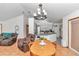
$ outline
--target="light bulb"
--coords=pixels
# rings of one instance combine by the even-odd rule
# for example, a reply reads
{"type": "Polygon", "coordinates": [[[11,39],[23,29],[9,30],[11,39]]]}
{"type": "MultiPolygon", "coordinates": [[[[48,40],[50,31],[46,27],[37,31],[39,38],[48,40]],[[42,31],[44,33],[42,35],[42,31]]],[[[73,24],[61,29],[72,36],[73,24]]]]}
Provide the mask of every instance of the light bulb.
{"type": "Polygon", "coordinates": [[[38,14],[41,14],[39,11],[38,14]]]}
{"type": "Polygon", "coordinates": [[[47,12],[44,12],[44,15],[47,15],[47,12]]]}
{"type": "Polygon", "coordinates": [[[40,8],[37,8],[37,11],[40,12],[40,8]]]}
{"type": "Polygon", "coordinates": [[[36,13],[34,13],[34,16],[36,16],[36,13]]]}
{"type": "Polygon", "coordinates": [[[47,11],[43,10],[44,13],[47,11]]]}

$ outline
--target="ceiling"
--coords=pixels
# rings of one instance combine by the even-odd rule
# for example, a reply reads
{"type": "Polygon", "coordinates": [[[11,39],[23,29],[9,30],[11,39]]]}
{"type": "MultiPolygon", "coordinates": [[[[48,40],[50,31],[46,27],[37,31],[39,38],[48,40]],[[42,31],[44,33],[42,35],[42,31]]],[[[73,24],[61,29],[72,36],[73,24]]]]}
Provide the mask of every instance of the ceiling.
{"type": "MultiPolygon", "coordinates": [[[[23,10],[28,17],[32,17],[34,12],[38,11],[37,10],[38,4],[40,3],[0,3],[0,20],[5,20],[16,16],[22,14],[23,10]]],[[[47,13],[47,18],[48,16],[47,20],[50,22],[62,22],[62,18],[67,15],[74,11],[79,9],[79,4],[75,3],[77,4],[67,3],[45,3],[44,2],[43,7],[46,11],[47,13]]]]}

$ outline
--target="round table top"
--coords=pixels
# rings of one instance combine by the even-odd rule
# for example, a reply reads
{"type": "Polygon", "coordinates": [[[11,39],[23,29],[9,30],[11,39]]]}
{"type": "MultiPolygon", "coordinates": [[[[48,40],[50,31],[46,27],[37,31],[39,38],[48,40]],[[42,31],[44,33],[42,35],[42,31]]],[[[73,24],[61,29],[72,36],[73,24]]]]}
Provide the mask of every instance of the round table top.
{"type": "Polygon", "coordinates": [[[55,46],[55,45],[50,42],[51,41],[45,40],[43,41],[47,44],[45,46],[41,46],[40,44],[40,40],[35,40],[37,41],[33,42],[33,44],[30,48],[30,50],[33,55],[40,56],[49,56],[54,55],[56,51],[55,46]]]}

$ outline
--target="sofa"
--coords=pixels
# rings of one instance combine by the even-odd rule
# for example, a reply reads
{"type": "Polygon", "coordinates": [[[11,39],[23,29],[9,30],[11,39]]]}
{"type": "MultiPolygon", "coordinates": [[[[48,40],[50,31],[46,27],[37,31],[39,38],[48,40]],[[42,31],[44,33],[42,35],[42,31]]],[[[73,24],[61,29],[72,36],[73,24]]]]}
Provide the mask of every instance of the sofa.
{"type": "Polygon", "coordinates": [[[18,35],[15,33],[11,33],[11,36],[10,34],[11,37],[5,37],[3,33],[0,35],[0,46],[10,46],[14,44],[16,42],[17,38],[18,35]]]}

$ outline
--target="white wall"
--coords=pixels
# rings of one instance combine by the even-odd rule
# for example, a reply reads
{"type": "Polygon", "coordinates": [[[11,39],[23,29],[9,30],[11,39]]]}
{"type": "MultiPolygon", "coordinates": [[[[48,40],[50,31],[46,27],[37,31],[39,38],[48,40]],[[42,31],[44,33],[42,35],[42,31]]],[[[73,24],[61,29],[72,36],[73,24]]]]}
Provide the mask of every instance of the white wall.
{"type": "Polygon", "coordinates": [[[2,25],[1,24],[3,24],[2,20],[1,22],[0,20],[0,33],[1,35],[1,27],[2,25]]]}
{"type": "Polygon", "coordinates": [[[4,20],[3,28],[3,32],[15,32],[15,26],[18,25],[19,25],[19,20],[18,22],[19,18],[18,16],[13,18],[12,18],[5,21],[4,20]]]}
{"type": "Polygon", "coordinates": [[[34,30],[34,26],[35,28],[34,23],[34,18],[30,18],[28,19],[29,29],[29,33],[34,34],[35,33],[34,30]]]}
{"type": "Polygon", "coordinates": [[[63,18],[63,36],[62,43],[63,47],[68,47],[68,20],[76,17],[79,17],[79,10],[78,10],[76,11],[75,11],[68,15],[64,17],[63,18]]]}
{"type": "Polygon", "coordinates": [[[25,34],[24,29],[25,31],[24,24],[24,15],[22,13],[21,15],[14,17],[10,19],[8,19],[4,21],[2,21],[2,30],[3,28],[2,32],[15,32],[15,26],[18,25],[19,27],[18,35],[19,33],[18,38],[25,37],[25,34]]]}
{"type": "Polygon", "coordinates": [[[60,29],[59,31],[61,23],[54,23],[53,26],[53,30],[56,34],[56,37],[59,38],[60,34],[60,29]],[[57,25],[57,27],[54,26],[57,25]]]}

